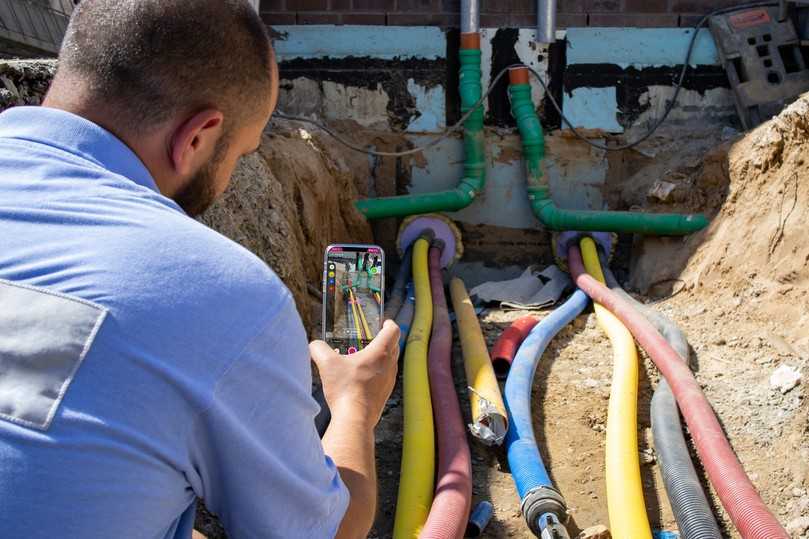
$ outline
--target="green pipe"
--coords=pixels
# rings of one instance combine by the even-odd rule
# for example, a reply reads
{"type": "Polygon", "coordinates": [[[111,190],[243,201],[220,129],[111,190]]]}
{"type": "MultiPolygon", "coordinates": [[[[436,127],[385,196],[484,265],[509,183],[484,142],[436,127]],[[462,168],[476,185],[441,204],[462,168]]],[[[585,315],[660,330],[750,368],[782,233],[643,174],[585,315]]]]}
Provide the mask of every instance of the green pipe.
{"type": "Polygon", "coordinates": [[[614,232],[672,236],[689,234],[705,228],[708,224],[707,218],[701,214],[653,214],[630,212],[608,211],[568,210],[558,208],[551,199],[548,182],[544,177],[541,165],[544,158],[544,140],[542,128],[531,98],[531,88],[529,84],[511,84],[509,88],[512,114],[516,119],[523,143],[523,150],[527,171],[527,187],[530,205],[535,214],[546,228],[556,231],[593,231],[614,232]]]}
{"type": "MultiPolygon", "coordinates": [[[[466,207],[483,191],[485,184],[485,140],[483,128],[484,114],[480,105],[464,123],[464,141],[465,161],[463,177],[455,189],[440,192],[380,198],[363,199],[356,202],[357,209],[369,219],[379,219],[389,217],[402,217],[417,214],[447,211],[457,211],[466,207]]],[[[482,93],[480,60],[482,52],[478,49],[460,49],[460,83],[461,113],[466,114],[480,100],[482,93]]]]}

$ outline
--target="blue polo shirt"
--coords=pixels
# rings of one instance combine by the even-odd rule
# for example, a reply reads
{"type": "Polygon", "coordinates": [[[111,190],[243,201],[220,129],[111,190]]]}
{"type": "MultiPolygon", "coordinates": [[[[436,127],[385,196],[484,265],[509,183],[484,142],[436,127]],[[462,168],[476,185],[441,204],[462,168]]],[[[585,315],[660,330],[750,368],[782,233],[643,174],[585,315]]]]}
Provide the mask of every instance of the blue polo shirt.
{"type": "Polygon", "coordinates": [[[319,408],[311,396],[311,371],[306,335],[290,293],[276,275],[256,256],[186,215],[173,201],[161,195],[147,169],[129,148],[109,132],[80,117],[56,109],[23,107],[0,113],[0,536],[7,538],[190,538],[198,496],[220,517],[231,538],[333,538],[348,506],[348,494],[332,461],[324,454],[313,420],[319,408]]]}

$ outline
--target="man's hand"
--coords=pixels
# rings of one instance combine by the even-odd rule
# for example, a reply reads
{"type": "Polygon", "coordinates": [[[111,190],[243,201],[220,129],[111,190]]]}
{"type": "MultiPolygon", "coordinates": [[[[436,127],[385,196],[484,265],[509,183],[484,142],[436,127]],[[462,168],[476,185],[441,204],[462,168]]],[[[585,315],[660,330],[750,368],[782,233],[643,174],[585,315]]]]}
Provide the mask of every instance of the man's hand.
{"type": "Polygon", "coordinates": [[[385,405],[394,387],[397,374],[400,330],[394,322],[388,320],[374,340],[363,350],[349,356],[341,356],[322,341],[316,341],[310,344],[310,352],[319,372],[325,397],[333,416],[347,414],[355,419],[366,419],[372,427],[378,423],[385,405]]]}
{"type": "Polygon", "coordinates": [[[311,355],[319,371],[326,400],[332,412],[332,420],[322,440],[325,452],[333,459],[350,494],[350,503],[336,535],[337,539],[352,539],[366,537],[372,525],[376,509],[377,489],[374,444],[374,429],[380,418],[386,402],[394,388],[397,370],[399,328],[393,321],[386,321],[381,331],[368,347],[358,353],[348,356],[341,356],[322,341],[313,342],[310,346],[311,355]]]}

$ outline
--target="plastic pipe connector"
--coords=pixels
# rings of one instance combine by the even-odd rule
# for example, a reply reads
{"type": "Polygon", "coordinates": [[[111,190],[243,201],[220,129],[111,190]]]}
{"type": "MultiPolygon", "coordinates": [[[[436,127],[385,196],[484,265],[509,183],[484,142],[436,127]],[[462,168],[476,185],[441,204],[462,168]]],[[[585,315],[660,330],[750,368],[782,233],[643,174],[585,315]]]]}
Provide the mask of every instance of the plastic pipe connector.
{"type": "Polygon", "coordinates": [[[417,537],[427,519],[433,499],[435,463],[434,426],[427,367],[428,345],[433,315],[431,291],[428,268],[428,252],[430,244],[429,239],[421,238],[413,245],[413,275],[416,294],[415,313],[405,352],[403,371],[404,426],[401,471],[394,527],[394,538],[399,539],[409,539],[417,537]]]}

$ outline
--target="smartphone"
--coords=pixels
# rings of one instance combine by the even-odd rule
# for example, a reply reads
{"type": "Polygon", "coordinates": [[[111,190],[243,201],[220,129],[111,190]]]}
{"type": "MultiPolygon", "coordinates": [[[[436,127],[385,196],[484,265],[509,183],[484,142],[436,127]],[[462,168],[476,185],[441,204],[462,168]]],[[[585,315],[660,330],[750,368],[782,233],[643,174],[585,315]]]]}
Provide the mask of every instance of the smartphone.
{"type": "Polygon", "coordinates": [[[338,244],[327,247],[324,259],[323,288],[323,307],[322,314],[323,340],[344,355],[348,355],[358,352],[367,346],[381,329],[384,314],[384,291],[385,255],[381,247],[374,245],[338,244]]]}

